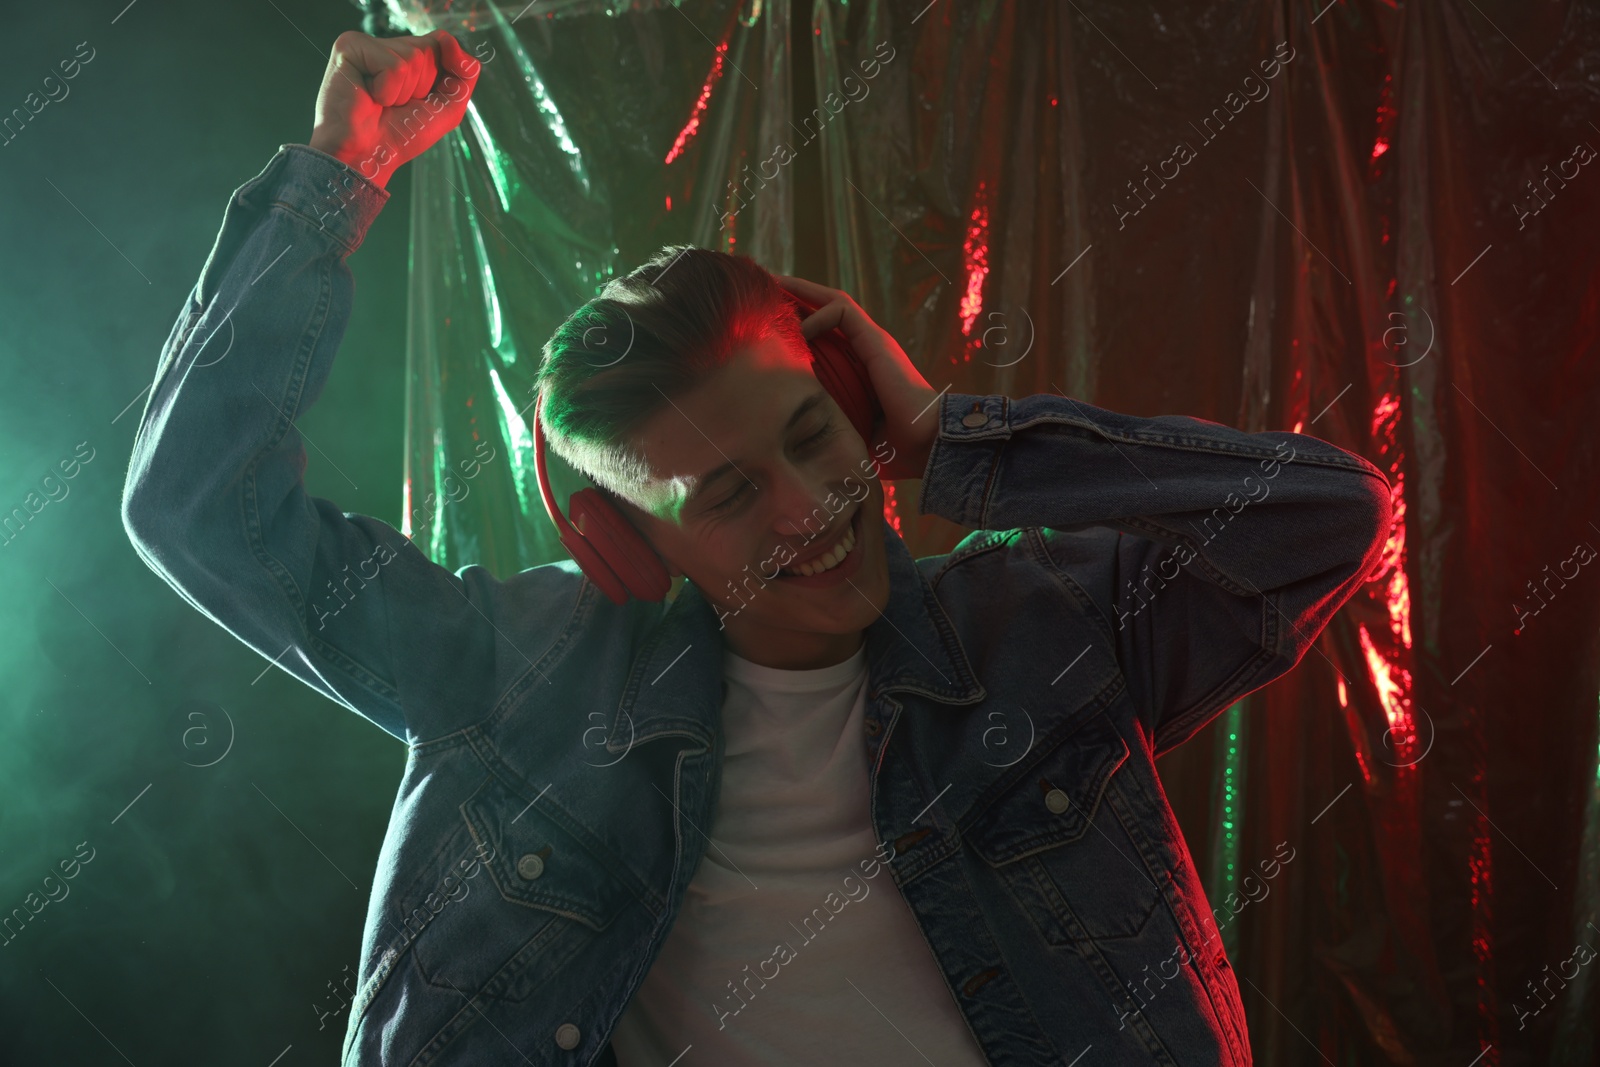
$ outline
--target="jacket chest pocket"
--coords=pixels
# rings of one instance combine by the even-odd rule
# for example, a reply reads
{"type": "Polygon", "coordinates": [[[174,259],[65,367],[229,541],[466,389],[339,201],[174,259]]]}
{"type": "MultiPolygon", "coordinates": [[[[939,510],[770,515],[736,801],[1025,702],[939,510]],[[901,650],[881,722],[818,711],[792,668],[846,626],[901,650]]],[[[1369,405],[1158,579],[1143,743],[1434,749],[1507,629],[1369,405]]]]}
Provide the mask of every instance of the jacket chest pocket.
{"type": "Polygon", "coordinates": [[[414,942],[416,964],[427,983],[461,993],[511,1001],[524,1001],[597,943],[633,896],[579,838],[579,832],[549,799],[522,798],[491,776],[461,807],[464,832],[452,838],[479,868],[468,893],[447,898],[414,942]]]}
{"type": "Polygon", "coordinates": [[[1106,713],[1095,712],[1079,727],[1040,756],[1022,760],[1021,774],[1002,780],[992,800],[975,805],[976,814],[962,831],[968,843],[985,862],[999,871],[1013,895],[1050,943],[1063,946],[1139,936],[1162,898],[1160,881],[1166,876],[1145,858],[1153,853],[1139,824],[1138,812],[1146,806],[1132,781],[1128,745],[1106,713]]]}

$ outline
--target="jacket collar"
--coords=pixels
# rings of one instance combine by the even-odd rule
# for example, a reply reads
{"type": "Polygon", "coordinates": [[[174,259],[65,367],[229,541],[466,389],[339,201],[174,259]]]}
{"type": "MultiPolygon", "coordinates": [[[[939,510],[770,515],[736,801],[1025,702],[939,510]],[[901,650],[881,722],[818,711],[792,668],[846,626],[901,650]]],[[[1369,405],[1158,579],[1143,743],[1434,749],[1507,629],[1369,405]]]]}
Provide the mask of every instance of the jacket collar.
{"type": "MultiPolygon", "coordinates": [[[[714,608],[697,587],[686,581],[660,621],[648,633],[635,660],[611,725],[606,748],[613,753],[624,752],[634,744],[670,734],[687,736],[710,748],[720,721],[723,698],[723,635],[714,608]]],[[[984,699],[987,693],[973,671],[949,617],[898,532],[886,521],[883,526],[890,595],[885,609],[866,630],[870,699],[895,691],[910,692],[948,704],[970,704],[984,699]]]]}

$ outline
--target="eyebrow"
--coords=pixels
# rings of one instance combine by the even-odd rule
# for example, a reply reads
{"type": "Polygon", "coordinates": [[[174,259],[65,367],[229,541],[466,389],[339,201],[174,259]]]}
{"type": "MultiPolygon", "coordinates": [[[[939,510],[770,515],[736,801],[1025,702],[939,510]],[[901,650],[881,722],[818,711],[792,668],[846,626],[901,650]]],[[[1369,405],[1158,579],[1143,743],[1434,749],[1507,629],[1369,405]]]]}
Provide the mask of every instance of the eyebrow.
{"type": "MultiPolygon", "coordinates": [[[[702,497],[711,484],[728,474],[737,471],[738,467],[732,460],[708,472],[697,480],[694,488],[684,500],[682,507],[686,510],[702,497]]],[[[802,419],[815,408],[825,402],[828,394],[821,388],[809,395],[796,406],[783,427],[782,433],[786,434],[802,419]]]]}

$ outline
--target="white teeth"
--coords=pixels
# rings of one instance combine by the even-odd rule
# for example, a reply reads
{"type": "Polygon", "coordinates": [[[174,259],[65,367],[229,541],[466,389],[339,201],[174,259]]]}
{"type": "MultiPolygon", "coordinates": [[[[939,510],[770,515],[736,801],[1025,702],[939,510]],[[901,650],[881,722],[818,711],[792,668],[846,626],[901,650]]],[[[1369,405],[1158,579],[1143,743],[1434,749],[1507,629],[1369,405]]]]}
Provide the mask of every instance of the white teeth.
{"type": "Polygon", "coordinates": [[[847,527],[844,538],[828,553],[814,561],[801,564],[794,568],[785,568],[783,573],[795,574],[809,576],[829,570],[838,565],[849,553],[855,544],[854,525],[847,527]]]}

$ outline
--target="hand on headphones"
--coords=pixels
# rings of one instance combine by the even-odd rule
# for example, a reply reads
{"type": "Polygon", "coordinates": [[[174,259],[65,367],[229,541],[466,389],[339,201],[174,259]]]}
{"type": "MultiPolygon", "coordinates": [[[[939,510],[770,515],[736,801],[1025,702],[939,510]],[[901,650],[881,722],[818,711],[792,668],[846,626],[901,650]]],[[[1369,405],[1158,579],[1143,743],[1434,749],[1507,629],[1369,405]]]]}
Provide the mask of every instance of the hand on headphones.
{"type": "Polygon", "coordinates": [[[809,341],[830,329],[838,329],[866,367],[885,419],[869,448],[885,440],[893,450],[893,458],[883,465],[882,478],[921,478],[939,427],[939,391],[933,389],[891,335],[875,323],[847,293],[793,276],[774,275],[782,286],[818,309],[802,320],[802,332],[809,341]]]}

